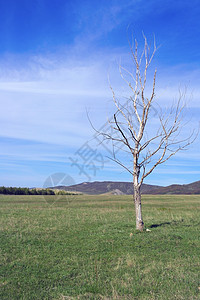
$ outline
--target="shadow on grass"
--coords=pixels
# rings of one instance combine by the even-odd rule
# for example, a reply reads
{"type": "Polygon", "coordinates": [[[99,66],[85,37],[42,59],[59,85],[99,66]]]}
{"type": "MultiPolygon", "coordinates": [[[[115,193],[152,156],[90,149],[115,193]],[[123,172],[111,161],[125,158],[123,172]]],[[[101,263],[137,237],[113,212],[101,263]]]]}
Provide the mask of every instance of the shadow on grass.
{"type": "Polygon", "coordinates": [[[157,224],[153,224],[149,227],[151,228],[155,228],[167,225],[178,225],[184,221],[182,218],[181,220],[177,221],[174,220],[170,222],[165,222],[157,224]]]}

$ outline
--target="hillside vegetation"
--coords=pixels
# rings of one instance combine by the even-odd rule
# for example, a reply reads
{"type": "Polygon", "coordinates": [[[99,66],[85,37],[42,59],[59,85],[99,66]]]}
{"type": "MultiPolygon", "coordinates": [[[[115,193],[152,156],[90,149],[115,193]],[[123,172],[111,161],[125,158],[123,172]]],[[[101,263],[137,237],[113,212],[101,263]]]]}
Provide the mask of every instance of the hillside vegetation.
{"type": "MultiPolygon", "coordinates": [[[[131,182],[119,182],[105,181],[99,182],[101,181],[96,181],[94,182],[85,182],[78,184],[70,186],[59,186],[55,188],[60,189],[68,191],[76,191],[88,194],[103,194],[107,193],[116,194],[116,189],[118,192],[117,194],[121,194],[132,195],[133,193],[133,183],[131,182]]],[[[200,180],[189,184],[181,185],[176,184],[164,187],[162,186],[152,185],[146,184],[142,184],[141,190],[142,194],[200,194],[200,180]]]]}
{"type": "Polygon", "coordinates": [[[69,192],[64,191],[66,190],[58,189],[49,189],[35,188],[29,189],[31,188],[12,187],[7,187],[1,186],[0,189],[0,194],[9,195],[70,195],[75,193],[69,192]]]}

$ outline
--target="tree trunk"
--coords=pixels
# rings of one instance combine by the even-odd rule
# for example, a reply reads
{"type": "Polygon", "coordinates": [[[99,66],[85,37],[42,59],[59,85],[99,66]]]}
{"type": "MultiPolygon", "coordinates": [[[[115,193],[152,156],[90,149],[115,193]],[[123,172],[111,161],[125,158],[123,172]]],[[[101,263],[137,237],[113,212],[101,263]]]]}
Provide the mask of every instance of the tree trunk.
{"type": "Polygon", "coordinates": [[[136,220],[136,229],[142,231],[143,231],[144,225],[142,217],[142,213],[141,200],[141,196],[140,187],[138,185],[134,185],[134,200],[135,204],[136,220]]]}

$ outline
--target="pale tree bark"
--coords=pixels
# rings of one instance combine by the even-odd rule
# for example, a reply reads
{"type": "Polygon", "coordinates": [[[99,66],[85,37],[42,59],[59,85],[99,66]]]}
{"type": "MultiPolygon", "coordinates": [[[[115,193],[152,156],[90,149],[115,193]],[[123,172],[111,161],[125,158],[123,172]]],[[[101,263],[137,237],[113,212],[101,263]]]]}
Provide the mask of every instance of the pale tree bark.
{"type": "Polygon", "coordinates": [[[142,231],[143,231],[144,225],[143,219],[142,216],[142,212],[141,195],[140,188],[137,184],[137,186],[134,185],[134,200],[135,206],[136,222],[136,229],[142,231]]]}
{"type": "Polygon", "coordinates": [[[184,133],[184,138],[181,138],[181,130],[185,127],[182,118],[182,113],[185,107],[181,103],[184,97],[184,93],[179,93],[179,98],[176,105],[169,110],[162,111],[159,107],[155,105],[155,101],[156,69],[154,72],[150,94],[146,96],[147,72],[157,49],[154,40],[154,47],[151,53],[145,35],[144,38],[144,48],[140,55],[138,55],[138,46],[135,40],[134,47],[130,45],[132,60],[135,67],[135,72],[133,73],[120,65],[119,68],[120,75],[130,90],[131,94],[127,101],[124,103],[116,97],[114,90],[110,84],[110,86],[117,111],[108,122],[111,132],[96,131],[99,136],[103,137],[102,143],[106,140],[112,140],[113,156],[109,158],[116,162],[130,173],[133,177],[135,211],[136,215],[136,229],[143,231],[144,225],[142,215],[141,190],[141,186],[145,178],[150,175],[157,166],[164,163],[178,152],[187,148],[196,138],[194,131],[188,134],[184,133]],[[123,146],[122,150],[126,154],[130,154],[132,165],[131,167],[118,158],[116,154],[116,150],[119,144],[123,146]],[[149,124],[153,120],[157,126],[149,124]]]}
{"type": "Polygon", "coordinates": [[[136,221],[136,229],[142,231],[144,227],[144,224],[142,216],[142,212],[141,195],[141,187],[139,183],[138,182],[138,174],[134,175],[134,180],[133,184],[134,188],[134,196],[133,194],[135,207],[136,221]]]}

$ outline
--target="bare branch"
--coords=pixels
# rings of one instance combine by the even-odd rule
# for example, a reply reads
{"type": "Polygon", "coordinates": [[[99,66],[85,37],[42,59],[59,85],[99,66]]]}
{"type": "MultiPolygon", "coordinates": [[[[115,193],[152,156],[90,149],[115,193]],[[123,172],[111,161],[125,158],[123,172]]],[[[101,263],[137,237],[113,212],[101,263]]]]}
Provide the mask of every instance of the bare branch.
{"type": "Polygon", "coordinates": [[[154,71],[151,92],[146,96],[147,76],[149,67],[158,49],[154,38],[153,51],[149,47],[146,36],[143,33],[144,42],[144,46],[140,54],[136,39],[133,46],[128,39],[131,54],[131,58],[134,64],[134,72],[130,72],[127,68],[123,67],[119,63],[119,72],[122,79],[130,90],[130,96],[125,105],[122,105],[122,101],[118,100],[112,87],[109,80],[110,88],[112,92],[113,101],[117,110],[113,115],[113,118],[108,120],[108,123],[112,132],[99,131],[95,130],[104,140],[111,140],[113,148],[113,158],[108,158],[121,166],[133,176],[134,188],[134,195],[136,210],[136,227],[139,229],[143,228],[143,224],[141,212],[141,199],[140,188],[145,178],[152,173],[157,166],[167,161],[178,152],[186,149],[196,139],[194,131],[188,136],[181,137],[181,132],[184,126],[182,117],[185,105],[182,104],[185,93],[179,92],[179,97],[177,103],[169,110],[165,109],[164,113],[158,103],[156,108],[155,94],[157,70],[154,71]],[[122,149],[130,154],[132,163],[132,168],[127,167],[121,160],[116,157],[115,148],[117,148],[118,143],[125,146],[126,150],[122,149]],[[151,120],[154,124],[153,132],[151,132],[151,120]],[[153,122],[156,118],[157,122],[153,122]],[[154,114],[152,119],[152,112],[154,114]]]}
{"type": "Polygon", "coordinates": [[[126,167],[123,163],[116,159],[114,159],[110,157],[107,156],[107,158],[108,158],[113,161],[120,165],[121,166],[125,169],[132,175],[133,175],[133,171],[132,173],[129,168],[126,167]]]}
{"type": "Polygon", "coordinates": [[[157,166],[166,162],[178,152],[186,149],[193,143],[197,136],[194,131],[186,137],[186,132],[182,137],[182,132],[185,125],[183,121],[183,114],[185,106],[183,102],[186,92],[179,91],[179,97],[177,103],[169,109],[162,109],[156,101],[155,94],[157,70],[155,69],[152,80],[152,86],[149,95],[146,95],[148,70],[158,48],[157,48],[154,36],[154,43],[152,51],[148,44],[146,36],[143,33],[144,43],[144,47],[140,53],[136,39],[133,46],[129,41],[131,56],[134,66],[134,72],[131,72],[126,68],[119,64],[119,72],[122,79],[127,86],[130,92],[130,96],[124,105],[122,105],[122,100],[118,100],[116,96],[113,88],[109,82],[116,111],[113,115],[113,117],[107,121],[112,133],[101,130],[95,130],[98,136],[102,137],[101,144],[106,140],[111,140],[113,149],[113,158],[108,158],[121,166],[133,176],[134,188],[134,195],[136,210],[136,227],[139,229],[143,228],[143,224],[141,212],[141,197],[140,188],[145,178],[152,173],[157,166]],[[119,144],[125,147],[119,149],[130,154],[132,164],[131,168],[126,166],[121,160],[117,158],[115,151],[119,144]],[[153,130],[151,123],[153,121],[153,130]]]}

